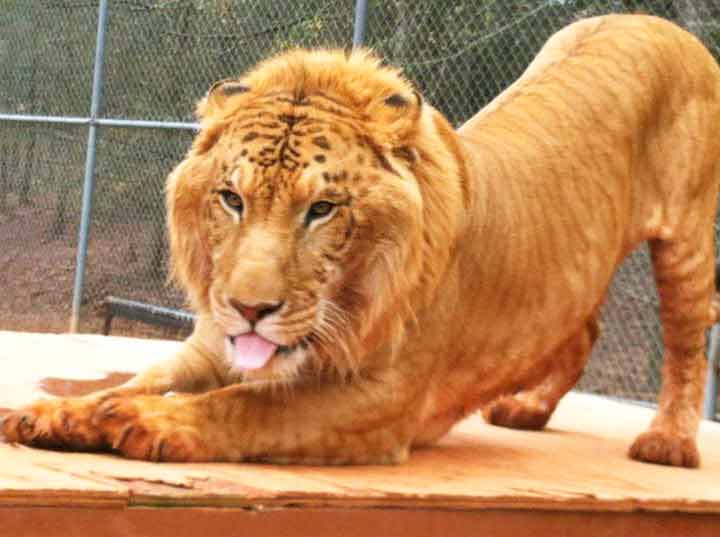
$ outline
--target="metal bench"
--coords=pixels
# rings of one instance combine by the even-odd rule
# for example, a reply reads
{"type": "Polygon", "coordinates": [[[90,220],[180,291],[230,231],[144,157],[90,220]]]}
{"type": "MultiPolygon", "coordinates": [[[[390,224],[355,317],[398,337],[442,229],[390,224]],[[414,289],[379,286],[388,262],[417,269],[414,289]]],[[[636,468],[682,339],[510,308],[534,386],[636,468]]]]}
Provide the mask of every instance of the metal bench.
{"type": "Polygon", "coordinates": [[[142,302],[111,296],[107,296],[103,302],[104,318],[103,335],[109,335],[113,319],[117,316],[154,325],[178,328],[192,327],[196,319],[195,315],[187,311],[159,306],[142,302]]]}

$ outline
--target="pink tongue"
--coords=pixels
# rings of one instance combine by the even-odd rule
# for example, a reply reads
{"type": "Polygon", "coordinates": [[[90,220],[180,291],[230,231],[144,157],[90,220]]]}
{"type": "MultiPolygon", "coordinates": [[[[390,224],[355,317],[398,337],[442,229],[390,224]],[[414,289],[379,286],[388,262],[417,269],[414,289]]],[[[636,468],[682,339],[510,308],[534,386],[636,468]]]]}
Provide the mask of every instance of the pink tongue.
{"type": "Polygon", "coordinates": [[[256,334],[253,333],[236,336],[234,340],[234,345],[232,359],[234,366],[240,369],[247,370],[259,369],[266,365],[277,349],[277,345],[267,340],[256,334]]]}

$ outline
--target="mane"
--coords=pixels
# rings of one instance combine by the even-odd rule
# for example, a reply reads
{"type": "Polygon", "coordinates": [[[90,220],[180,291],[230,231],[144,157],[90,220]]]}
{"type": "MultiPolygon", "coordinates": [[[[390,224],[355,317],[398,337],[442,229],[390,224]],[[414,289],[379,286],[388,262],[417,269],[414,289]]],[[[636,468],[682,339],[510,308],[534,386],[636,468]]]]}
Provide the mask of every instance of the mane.
{"type": "MultiPolygon", "coordinates": [[[[288,94],[299,101],[313,95],[324,95],[356,110],[371,113],[372,103],[383,102],[394,95],[413,96],[414,88],[402,74],[400,69],[384,65],[381,59],[368,49],[358,49],[348,52],[340,50],[318,49],[313,50],[293,49],[260,62],[244,75],[225,82],[233,82],[248,88],[256,95],[267,95],[288,94]]],[[[217,114],[232,115],[238,108],[227,102],[220,110],[212,106],[212,100],[204,99],[198,106],[198,117],[205,117],[217,114]]]]}

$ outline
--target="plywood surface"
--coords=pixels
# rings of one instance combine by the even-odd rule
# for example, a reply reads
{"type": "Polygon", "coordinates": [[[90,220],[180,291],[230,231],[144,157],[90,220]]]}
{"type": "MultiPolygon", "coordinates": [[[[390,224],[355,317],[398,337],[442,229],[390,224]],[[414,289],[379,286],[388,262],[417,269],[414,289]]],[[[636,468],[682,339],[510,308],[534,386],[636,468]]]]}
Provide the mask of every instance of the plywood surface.
{"type": "MultiPolygon", "coordinates": [[[[520,432],[486,425],[478,415],[459,424],[437,447],[414,452],[407,464],[395,467],[347,467],[331,468],[230,464],[156,464],[125,460],[114,456],[43,451],[0,443],[0,507],[32,508],[53,507],[226,507],[259,509],[280,508],[375,508],[523,510],[594,512],[673,511],[720,515],[720,424],[703,422],[700,435],[702,468],[693,470],[646,465],[626,459],[625,452],[635,434],[647,427],[653,411],[588,395],[570,394],[562,403],[545,432],[520,432]]],[[[150,363],[174,353],[177,343],[94,336],[44,335],[0,332],[0,411],[27,403],[47,390],[56,394],[71,393],[119,381],[150,363]]]]}

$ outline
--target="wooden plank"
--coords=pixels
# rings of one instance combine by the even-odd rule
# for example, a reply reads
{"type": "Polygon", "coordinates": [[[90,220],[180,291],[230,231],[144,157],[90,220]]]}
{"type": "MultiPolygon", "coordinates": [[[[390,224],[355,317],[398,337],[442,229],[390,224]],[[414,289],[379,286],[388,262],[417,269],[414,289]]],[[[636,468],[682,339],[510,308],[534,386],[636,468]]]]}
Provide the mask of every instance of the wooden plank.
{"type": "MultiPolygon", "coordinates": [[[[139,507],[160,506],[248,508],[361,509],[530,510],[620,513],[642,511],[720,514],[720,425],[704,421],[700,429],[700,449],[704,460],[699,470],[653,466],[629,460],[624,454],[633,437],[648,425],[653,411],[588,395],[570,394],[560,405],[547,430],[539,432],[518,431],[488,426],[476,415],[459,424],[437,447],[415,451],[407,464],[395,467],[301,467],[235,464],[158,464],[125,460],[111,455],[53,452],[0,444],[0,506],[120,506],[139,507]]],[[[17,407],[44,393],[43,386],[68,394],[118,380],[118,372],[129,374],[173,353],[178,343],[95,336],[61,336],[0,332],[0,407],[17,407]]]]}
{"type": "Polygon", "coordinates": [[[496,537],[616,537],[620,536],[685,537],[717,537],[717,518],[708,515],[679,513],[646,513],[642,517],[629,513],[522,511],[509,513],[503,510],[464,511],[436,509],[428,510],[368,509],[282,509],[252,510],[205,508],[148,509],[124,509],[19,508],[11,510],[0,509],[0,537],[76,537],[80,535],[111,537],[206,537],[210,535],[234,535],[296,537],[338,536],[347,537],[436,537],[440,536],[467,537],[489,536],[496,537]]]}

